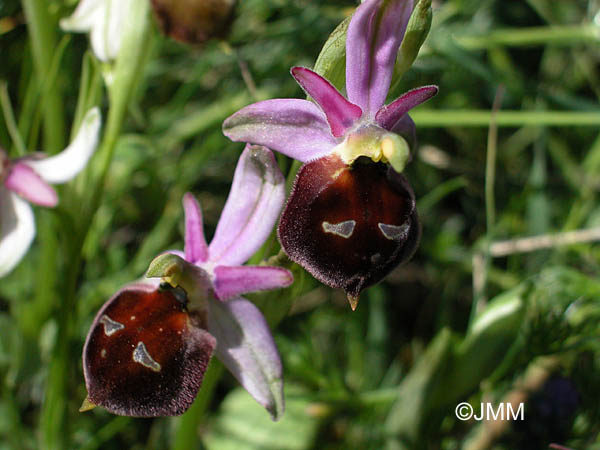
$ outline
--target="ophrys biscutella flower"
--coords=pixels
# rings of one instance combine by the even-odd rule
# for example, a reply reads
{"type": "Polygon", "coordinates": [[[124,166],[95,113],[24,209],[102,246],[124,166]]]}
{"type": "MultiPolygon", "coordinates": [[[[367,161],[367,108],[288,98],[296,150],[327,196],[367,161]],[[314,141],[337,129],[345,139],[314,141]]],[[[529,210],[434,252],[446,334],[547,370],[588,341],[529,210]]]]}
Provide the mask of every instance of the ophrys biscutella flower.
{"type": "Polygon", "coordinates": [[[357,9],[348,26],[346,45],[346,99],[329,81],[307,68],[293,67],[291,74],[314,102],[297,99],[278,99],[263,101],[247,106],[227,119],[223,126],[224,133],[233,140],[264,145],[305,163],[299,171],[292,192],[282,216],[278,230],[282,247],[292,260],[300,264],[321,282],[346,290],[353,310],[361,291],[380,280],[399,264],[410,258],[417,246],[420,233],[413,191],[401,173],[410,157],[409,151],[415,140],[415,124],[406,112],[437,94],[437,86],[425,86],[411,90],[385,106],[396,58],[413,6],[412,0],[366,0],[357,9]]]}
{"type": "Polygon", "coordinates": [[[65,183],[75,177],[86,165],[96,148],[101,119],[99,109],[93,108],[87,113],[73,142],[61,153],[48,157],[41,153],[34,153],[11,161],[0,148],[0,277],[5,275],[13,269],[25,255],[31,244],[35,235],[35,225],[33,211],[28,202],[45,207],[55,207],[58,202],[57,192],[49,185],[65,183]]]}
{"type": "Polygon", "coordinates": [[[293,280],[290,271],[277,267],[241,265],[255,253],[268,237],[276,222],[285,198],[284,179],[270,151],[264,147],[247,146],[237,165],[230,194],[210,245],[206,243],[200,206],[191,194],[185,194],[183,201],[185,216],[185,252],[172,251],[158,256],[150,265],[147,276],[162,278],[162,284],[134,284],[124,287],[104,305],[97,315],[89,332],[83,352],[83,364],[89,403],[99,405],[116,414],[135,416],[164,416],[181,414],[191,405],[199,389],[213,351],[250,394],[277,419],[283,411],[283,389],[281,361],[265,319],[253,303],[240,296],[246,293],[289,286],[293,280]]]}

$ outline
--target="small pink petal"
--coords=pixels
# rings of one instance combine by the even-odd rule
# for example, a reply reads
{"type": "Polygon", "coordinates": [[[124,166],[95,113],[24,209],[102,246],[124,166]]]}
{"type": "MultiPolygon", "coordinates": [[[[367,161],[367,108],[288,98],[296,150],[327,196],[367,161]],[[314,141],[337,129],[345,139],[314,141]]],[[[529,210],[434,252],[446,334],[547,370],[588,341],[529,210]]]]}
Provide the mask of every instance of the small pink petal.
{"type": "Polygon", "coordinates": [[[205,262],[208,258],[208,247],[205,238],[203,228],[202,212],[199,204],[191,193],[186,193],[183,198],[183,204],[185,212],[185,259],[190,262],[194,263],[199,262],[205,262]]]}
{"type": "Polygon", "coordinates": [[[339,93],[335,87],[327,80],[311,70],[301,67],[294,67],[291,71],[292,75],[307,94],[317,102],[325,114],[333,135],[338,138],[361,117],[362,111],[360,107],[351,103],[339,93]]]}
{"type": "Polygon", "coordinates": [[[416,88],[405,93],[388,105],[381,107],[377,112],[375,117],[378,124],[382,127],[388,130],[391,130],[404,114],[413,108],[428,100],[437,94],[439,90],[437,86],[430,85],[416,88]]]}
{"type": "Polygon", "coordinates": [[[58,202],[58,198],[55,190],[40,177],[33,169],[23,162],[16,162],[9,170],[9,172],[4,182],[6,188],[15,192],[30,202],[41,206],[50,207],[56,206],[58,202]]]}
{"type": "Polygon", "coordinates": [[[225,300],[236,297],[242,294],[259,291],[287,287],[293,282],[293,277],[290,271],[279,267],[259,266],[217,266],[214,270],[215,278],[214,283],[214,287],[216,295],[220,300],[225,300]]]}

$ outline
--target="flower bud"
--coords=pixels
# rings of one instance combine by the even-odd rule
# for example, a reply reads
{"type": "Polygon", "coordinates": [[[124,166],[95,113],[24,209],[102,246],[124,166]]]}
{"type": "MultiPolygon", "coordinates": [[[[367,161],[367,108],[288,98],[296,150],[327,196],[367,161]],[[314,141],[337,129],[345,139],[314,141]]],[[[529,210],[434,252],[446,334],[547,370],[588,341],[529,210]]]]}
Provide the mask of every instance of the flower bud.
{"type": "Polygon", "coordinates": [[[335,153],[304,165],[298,173],[291,196],[282,215],[278,231],[282,247],[291,259],[301,265],[316,278],[330,286],[344,289],[354,310],[361,291],[381,280],[394,268],[411,257],[418,243],[420,232],[413,191],[405,178],[385,164],[362,156],[349,166],[335,153]]]}
{"type": "Polygon", "coordinates": [[[414,9],[407,26],[405,36],[400,47],[394,78],[401,77],[413,64],[418,54],[420,49],[428,35],[430,30],[432,21],[431,0],[419,0],[414,9]]]}
{"type": "Polygon", "coordinates": [[[222,37],[226,34],[233,19],[235,0],[152,0],[152,4],[159,26],[164,34],[180,42],[191,44],[200,44],[213,37],[222,37]]]}

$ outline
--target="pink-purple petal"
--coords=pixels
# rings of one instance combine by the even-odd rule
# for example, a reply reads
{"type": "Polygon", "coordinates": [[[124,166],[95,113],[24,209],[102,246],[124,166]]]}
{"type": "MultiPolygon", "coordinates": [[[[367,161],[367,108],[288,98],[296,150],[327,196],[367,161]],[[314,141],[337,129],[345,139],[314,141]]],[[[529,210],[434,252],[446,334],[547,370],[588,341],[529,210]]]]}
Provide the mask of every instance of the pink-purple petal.
{"type": "Polygon", "coordinates": [[[208,247],[204,236],[202,214],[200,206],[198,202],[191,193],[186,193],[183,198],[183,203],[185,214],[185,260],[192,262],[205,262],[208,258],[208,247]]]}
{"type": "Polygon", "coordinates": [[[52,207],[56,206],[58,202],[58,198],[55,190],[38,175],[33,169],[23,162],[16,162],[10,169],[4,181],[5,187],[11,190],[32,203],[42,206],[48,207],[52,207]]]}
{"type": "Polygon", "coordinates": [[[230,193],[222,213],[213,239],[209,246],[210,261],[222,265],[240,265],[249,259],[262,245],[271,233],[281,211],[285,198],[285,181],[271,151],[264,147],[247,145],[238,162],[234,176],[230,193]]]}
{"type": "Polygon", "coordinates": [[[216,355],[257,402],[266,408],[274,420],[278,419],[284,411],[283,378],[281,360],[268,326],[264,317],[257,307],[246,299],[240,298],[224,302],[210,298],[208,302],[208,331],[217,339],[216,355]]]}
{"type": "Polygon", "coordinates": [[[247,293],[286,287],[290,285],[293,281],[293,277],[290,271],[279,267],[259,266],[217,266],[214,270],[214,288],[216,296],[221,300],[226,300],[237,297],[243,294],[247,293]]]}
{"type": "Polygon", "coordinates": [[[349,101],[361,107],[371,118],[385,102],[390,85],[397,53],[405,32],[413,7],[413,0],[366,0],[357,9],[350,23],[347,34],[346,49],[347,54],[346,65],[346,86],[349,101]]]}
{"type": "Polygon", "coordinates": [[[393,128],[403,115],[413,108],[428,100],[437,94],[439,87],[431,85],[432,86],[424,86],[408,91],[388,105],[381,107],[377,113],[375,118],[378,124],[382,127],[389,130],[393,128]]]}
{"type": "Polygon", "coordinates": [[[291,69],[292,75],[307,94],[314,99],[324,112],[331,129],[332,134],[336,137],[342,136],[361,116],[362,112],[361,108],[351,103],[327,80],[311,70],[303,67],[295,67],[291,69]]]}
{"type": "Polygon", "coordinates": [[[329,125],[323,112],[312,102],[299,99],[274,99],[256,103],[243,108],[225,120],[223,124],[223,133],[233,141],[246,142],[265,146],[298,160],[304,162],[316,159],[330,152],[337,142],[331,133],[329,125]]]}

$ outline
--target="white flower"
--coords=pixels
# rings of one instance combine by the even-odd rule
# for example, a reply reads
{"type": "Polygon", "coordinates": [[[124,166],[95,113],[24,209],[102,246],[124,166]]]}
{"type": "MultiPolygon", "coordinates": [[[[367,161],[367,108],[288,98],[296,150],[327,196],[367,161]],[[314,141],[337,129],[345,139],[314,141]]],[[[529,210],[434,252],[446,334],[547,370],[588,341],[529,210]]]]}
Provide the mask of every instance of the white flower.
{"type": "Polygon", "coordinates": [[[132,0],[81,0],[79,4],[71,16],[60,21],[61,28],[66,31],[88,33],[89,31],[92,49],[97,58],[103,62],[107,62],[115,59],[119,52],[121,46],[123,35],[123,29],[126,23],[128,8],[132,0]]]}
{"type": "Polygon", "coordinates": [[[58,202],[57,194],[50,184],[62,184],[74,178],[86,165],[97,146],[101,118],[99,108],[93,108],[87,113],[73,142],[59,154],[49,157],[34,154],[10,161],[0,149],[0,277],[4,276],[14,268],[27,252],[35,235],[35,225],[33,211],[28,202],[47,207],[54,207],[58,202]]]}

